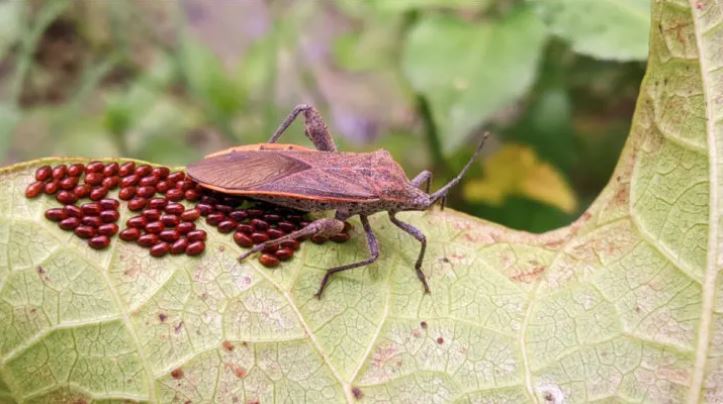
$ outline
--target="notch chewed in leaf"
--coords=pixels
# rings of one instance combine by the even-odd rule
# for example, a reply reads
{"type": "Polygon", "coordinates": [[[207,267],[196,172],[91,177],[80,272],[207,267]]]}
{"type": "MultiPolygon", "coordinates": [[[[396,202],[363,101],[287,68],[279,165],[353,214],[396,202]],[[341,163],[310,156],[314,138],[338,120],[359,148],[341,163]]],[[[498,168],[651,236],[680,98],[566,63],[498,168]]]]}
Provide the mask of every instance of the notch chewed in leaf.
{"type": "Polygon", "coordinates": [[[94,250],[44,217],[45,210],[58,206],[49,198],[26,199],[25,192],[39,166],[82,162],[76,159],[51,159],[16,165],[0,170],[0,401],[130,400],[160,402],[288,401],[331,402],[380,401],[398,402],[449,401],[536,402],[631,401],[654,402],[719,402],[723,400],[723,306],[720,273],[720,231],[723,122],[723,2],[711,0],[654,1],[648,73],[642,85],[631,133],[611,181],[589,210],[570,226],[540,236],[514,231],[448,210],[406,214],[402,217],[431,236],[424,269],[433,293],[424,295],[412,270],[418,247],[415,240],[397,233],[385,218],[370,218],[379,235],[380,259],[373,266],[337,276],[320,302],[312,297],[326,268],[363,257],[365,241],[355,231],[347,244],[307,244],[278,269],[267,269],[255,261],[236,262],[239,249],[231,236],[209,231],[204,255],[154,258],[135,244],[115,240],[107,250],[94,250]]]}

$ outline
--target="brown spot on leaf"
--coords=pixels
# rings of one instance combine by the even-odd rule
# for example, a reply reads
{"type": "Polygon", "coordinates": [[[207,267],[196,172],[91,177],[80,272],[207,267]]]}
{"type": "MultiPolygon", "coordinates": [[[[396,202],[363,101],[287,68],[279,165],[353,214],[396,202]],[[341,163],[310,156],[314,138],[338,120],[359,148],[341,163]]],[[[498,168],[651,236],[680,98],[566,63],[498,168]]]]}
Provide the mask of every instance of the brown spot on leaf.
{"type": "Polygon", "coordinates": [[[623,186],[619,188],[614,197],[614,201],[615,203],[620,205],[627,206],[629,203],[629,187],[627,186],[623,186]]]}
{"type": "Polygon", "coordinates": [[[466,258],[466,256],[465,254],[453,253],[451,256],[452,260],[457,261],[461,261],[466,258]]]}
{"type": "Polygon", "coordinates": [[[442,338],[441,336],[436,339],[437,344],[441,345],[444,344],[445,341],[443,337],[442,338]]]}
{"type": "Polygon", "coordinates": [[[174,325],[174,330],[176,334],[180,333],[184,325],[184,321],[182,319],[175,327],[174,325]]]}
{"type": "Polygon", "coordinates": [[[422,321],[421,320],[420,325],[421,328],[426,330],[428,326],[427,322],[426,321],[422,321]]]}
{"type": "Polygon", "coordinates": [[[397,349],[393,345],[389,344],[384,344],[377,347],[372,357],[372,367],[380,369],[385,367],[386,363],[392,359],[397,353],[397,349]]]}
{"type": "Polygon", "coordinates": [[[552,249],[557,249],[559,248],[567,242],[567,239],[559,238],[561,239],[556,239],[545,242],[544,246],[547,248],[552,249]]]}
{"type": "Polygon", "coordinates": [[[243,367],[236,365],[232,365],[231,367],[235,376],[238,378],[243,378],[248,374],[247,370],[243,367]]]}
{"type": "Polygon", "coordinates": [[[234,346],[230,341],[224,340],[226,341],[223,341],[222,345],[225,350],[230,352],[234,350],[235,347],[234,346]]]}
{"type": "Polygon", "coordinates": [[[136,265],[133,265],[123,272],[124,275],[130,277],[134,277],[141,272],[141,270],[140,266],[136,265]]]}
{"type": "Polygon", "coordinates": [[[47,275],[46,271],[42,266],[38,266],[36,269],[36,271],[41,281],[46,282],[50,280],[49,276],[47,275]]]}
{"type": "Polygon", "coordinates": [[[158,315],[159,321],[163,323],[167,319],[167,315],[163,313],[159,313],[158,315]]]}
{"type": "Polygon", "coordinates": [[[178,380],[179,379],[183,378],[184,374],[183,370],[181,368],[177,368],[171,371],[171,375],[173,378],[178,380]]]}
{"type": "Polygon", "coordinates": [[[352,394],[356,400],[359,400],[363,398],[364,396],[363,392],[358,387],[354,386],[351,390],[352,394]]]}
{"type": "Polygon", "coordinates": [[[531,283],[537,280],[540,276],[545,270],[545,266],[537,266],[528,271],[519,273],[514,275],[510,277],[510,281],[511,280],[515,282],[526,283],[531,283]]]}
{"type": "Polygon", "coordinates": [[[260,400],[256,399],[251,399],[246,402],[246,404],[260,404],[260,400]]]}

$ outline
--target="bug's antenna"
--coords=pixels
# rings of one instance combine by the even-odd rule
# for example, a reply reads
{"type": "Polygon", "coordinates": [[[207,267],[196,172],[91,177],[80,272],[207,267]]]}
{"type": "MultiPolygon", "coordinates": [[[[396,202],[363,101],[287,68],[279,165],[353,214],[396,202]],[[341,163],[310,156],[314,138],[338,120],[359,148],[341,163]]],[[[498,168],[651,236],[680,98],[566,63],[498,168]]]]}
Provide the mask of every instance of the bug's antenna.
{"type": "Polygon", "coordinates": [[[478,145],[473,155],[456,177],[454,178],[441,188],[432,194],[430,196],[430,206],[437,202],[440,199],[444,200],[447,194],[451,188],[458,184],[472,165],[473,163],[478,157],[484,145],[486,140],[489,136],[489,132],[485,132],[482,139],[478,145]]]}

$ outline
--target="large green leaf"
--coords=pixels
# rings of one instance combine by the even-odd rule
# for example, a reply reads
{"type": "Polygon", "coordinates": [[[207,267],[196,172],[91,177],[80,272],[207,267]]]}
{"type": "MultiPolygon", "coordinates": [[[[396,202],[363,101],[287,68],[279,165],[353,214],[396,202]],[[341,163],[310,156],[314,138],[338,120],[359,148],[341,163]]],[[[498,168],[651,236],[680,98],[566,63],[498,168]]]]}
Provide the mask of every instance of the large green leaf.
{"type": "Polygon", "coordinates": [[[508,106],[525,92],[534,81],[537,65],[546,38],[544,26],[526,7],[519,7],[501,19],[475,25],[450,16],[430,16],[422,19],[414,25],[407,40],[402,58],[404,72],[413,87],[429,100],[434,121],[442,137],[445,152],[452,152],[463,145],[467,136],[493,114],[503,107],[508,106]]]}
{"type": "Polygon", "coordinates": [[[648,34],[650,23],[649,12],[650,0],[528,0],[534,7],[551,32],[567,40],[577,52],[604,59],[627,60],[644,60],[648,50],[648,34]]]}
{"type": "Polygon", "coordinates": [[[260,267],[255,261],[235,262],[240,250],[226,237],[212,235],[205,256],[153,259],[137,247],[115,240],[110,251],[96,252],[41,218],[48,201],[24,199],[23,191],[37,165],[58,160],[37,161],[3,169],[0,179],[0,402],[92,401],[215,402],[273,401],[350,402],[357,400],[397,402],[578,402],[598,400],[608,402],[721,402],[723,398],[723,296],[721,292],[721,188],[723,136],[723,5],[722,1],[655,1],[650,61],[629,139],[611,181],[592,207],[571,226],[541,235],[513,231],[451,211],[402,215],[429,235],[429,249],[424,269],[429,277],[432,295],[424,295],[411,269],[419,246],[380,215],[371,222],[380,237],[382,257],[378,264],[335,277],[320,302],[312,297],[325,268],[365,257],[364,240],[357,230],[352,242],[342,245],[306,245],[293,261],[273,270],[260,267]]]}

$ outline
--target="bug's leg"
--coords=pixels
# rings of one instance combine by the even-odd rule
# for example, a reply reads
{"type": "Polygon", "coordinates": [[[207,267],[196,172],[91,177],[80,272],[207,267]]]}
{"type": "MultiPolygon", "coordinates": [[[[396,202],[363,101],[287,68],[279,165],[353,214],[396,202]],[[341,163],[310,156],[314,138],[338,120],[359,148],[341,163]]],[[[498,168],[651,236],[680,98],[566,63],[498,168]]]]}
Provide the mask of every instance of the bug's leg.
{"type": "Polygon", "coordinates": [[[300,113],[304,112],[305,130],[305,134],[313,143],[318,150],[323,151],[336,151],[336,146],[326,124],[320,114],[313,106],[302,104],[296,106],[280,125],[268,141],[268,143],[276,143],[280,137],[293,122],[300,113]]]}
{"type": "Polygon", "coordinates": [[[341,233],[344,228],[344,222],[335,219],[327,218],[322,218],[317,220],[316,220],[303,228],[290,233],[276,239],[267,241],[256,245],[240,256],[239,261],[243,260],[249,256],[266,248],[277,245],[285,241],[296,239],[306,236],[319,235],[329,237],[341,233]]]}
{"type": "Polygon", "coordinates": [[[389,218],[392,223],[412,236],[420,242],[421,248],[415,266],[416,273],[424,288],[425,293],[431,293],[424,274],[421,269],[426,249],[426,237],[420,230],[407,223],[401,221],[395,217],[395,212],[389,212],[389,218]]]}
{"type": "Polygon", "coordinates": [[[267,142],[268,143],[276,143],[282,134],[284,133],[297,117],[300,113],[307,109],[311,108],[311,106],[303,104],[300,104],[295,107],[279,126],[267,142]]]}
{"type": "Polygon", "coordinates": [[[368,265],[369,265],[376,261],[379,255],[379,250],[377,240],[368,222],[367,216],[363,215],[360,215],[360,219],[366,234],[370,257],[361,261],[332,268],[327,270],[321,282],[319,289],[315,295],[316,298],[320,299],[323,292],[332,274],[339,272],[368,265]]]}
{"type": "Polygon", "coordinates": [[[411,180],[411,184],[420,189],[422,189],[422,185],[424,185],[424,189],[426,193],[430,193],[430,188],[432,177],[432,173],[428,170],[424,170],[411,180]]]}

